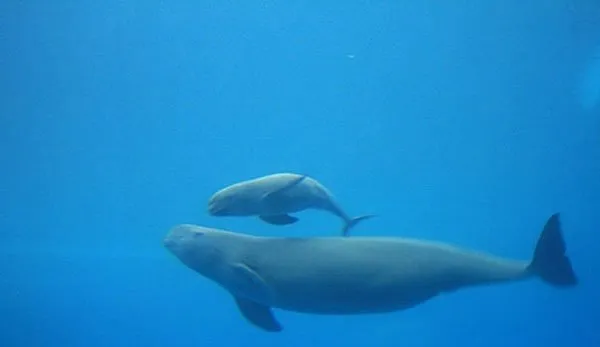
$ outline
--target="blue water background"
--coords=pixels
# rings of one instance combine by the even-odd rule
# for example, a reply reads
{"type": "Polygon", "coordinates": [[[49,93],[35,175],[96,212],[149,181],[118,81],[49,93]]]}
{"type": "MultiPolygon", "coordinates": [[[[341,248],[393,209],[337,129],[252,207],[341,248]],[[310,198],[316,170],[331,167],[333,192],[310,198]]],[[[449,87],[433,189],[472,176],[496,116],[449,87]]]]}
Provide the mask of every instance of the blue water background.
{"type": "Polygon", "coordinates": [[[594,0],[458,2],[428,1],[113,1],[5,1],[0,7],[0,346],[114,347],[121,346],[541,346],[600,345],[599,255],[600,207],[600,108],[588,97],[582,106],[579,82],[600,42],[600,3],[594,0]],[[367,316],[313,316],[275,310],[285,329],[281,334],[264,333],[242,320],[229,294],[178,263],[162,246],[161,239],[174,224],[193,223],[265,236],[336,235],[341,227],[339,219],[321,212],[302,212],[299,223],[285,227],[270,226],[254,218],[216,218],[206,215],[206,199],[216,190],[237,181],[280,171],[308,173],[331,189],[349,214],[377,213],[378,217],[358,225],[352,234],[420,237],[444,241],[509,257],[528,259],[544,222],[553,212],[561,212],[568,250],[581,282],[577,288],[559,291],[536,280],[454,292],[402,313],[367,316]]]}

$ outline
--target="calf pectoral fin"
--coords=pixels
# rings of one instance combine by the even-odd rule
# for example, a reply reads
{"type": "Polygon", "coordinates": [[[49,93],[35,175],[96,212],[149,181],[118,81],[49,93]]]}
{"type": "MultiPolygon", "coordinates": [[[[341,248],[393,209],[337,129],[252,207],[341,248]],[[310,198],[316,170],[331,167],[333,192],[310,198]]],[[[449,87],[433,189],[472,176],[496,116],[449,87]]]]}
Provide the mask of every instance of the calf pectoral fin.
{"type": "Polygon", "coordinates": [[[278,215],[274,215],[262,216],[264,215],[259,216],[260,219],[270,224],[277,225],[285,225],[292,224],[298,221],[299,219],[290,215],[286,214],[282,214],[278,215]]]}
{"type": "Polygon", "coordinates": [[[238,297],[234,297],[237,305],[243,317],[252,324],[268,332],[279,332],[283,330],[281,325],[274,316],[270,307],[262,305],[247,299],[238,297]]]}

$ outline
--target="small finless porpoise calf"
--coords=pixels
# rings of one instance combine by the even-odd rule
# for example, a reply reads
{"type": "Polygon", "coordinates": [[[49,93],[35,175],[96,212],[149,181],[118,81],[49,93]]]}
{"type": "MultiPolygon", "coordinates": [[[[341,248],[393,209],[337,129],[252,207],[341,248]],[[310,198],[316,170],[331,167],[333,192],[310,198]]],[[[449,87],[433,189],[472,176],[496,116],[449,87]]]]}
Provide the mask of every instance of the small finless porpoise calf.
{"type": "Polygon", "coordinates": [[[329,211],[344,220],[342,235],[347,236],[350,229],[362,220],[372,217],[374,215],[365,215],[353,218],[347,215],[335,200],[330,192],[324,186],[314,179],[307,176],[290,173],[277,173],[237,183],[226,187],[213,194],[208,201],[208,213],[213,216],[257,216],[265,222],[275,225],[285,225],[297,222],[298,218],[289,214],[308,209],[313,209],[329,211]]]}
{"type": "Polygon", "coordinates": [[[270,308],[316,314],[364,314],[390,312],[411,308],[444,293],[467,287],[537,278],[554,287],[570,287],[577,284],[576,276],[567,257],[558,214],[554,214],[547,222],[539,238],[531,261],[510,260],[441,243],[402,238],[370,237],[316,237],[310,238],[278,237],[260,237],[186,224],[174,226],[164,239],[164,246],[188,267],[218,284],[233,296],[242,315],[252,324],[266,331],[277,332],[283,329],[270,308]]]}

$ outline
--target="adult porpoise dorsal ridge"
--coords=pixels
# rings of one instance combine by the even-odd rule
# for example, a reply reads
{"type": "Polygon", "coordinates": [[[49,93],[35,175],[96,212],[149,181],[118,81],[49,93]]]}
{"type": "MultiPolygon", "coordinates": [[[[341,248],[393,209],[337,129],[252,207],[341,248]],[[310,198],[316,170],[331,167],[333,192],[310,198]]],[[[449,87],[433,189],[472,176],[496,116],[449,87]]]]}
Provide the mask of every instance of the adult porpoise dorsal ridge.
{"type": "Polygon", "coordinates": [[[441,243],[399,238],[357,237],[318,237],[308,238],[260,237],[186,224],[174,227],[164,239],[164,245],[187,266],[219,284],[232,294],[242,315],[252,324],[266,331],[281,331],[282,327],[273,314],[271,307],[298,312],[321,314],[358,314],[390,312],[414,307],[444,292],[450,292],[464,287],[521,280],[536,276],[554,287],[570,287],[576,285],[578,281],[567,256],[558,213],[549,218],[538,240],[531,261],[510,260],[441,243]]]}
{"type": "Polygon", "coordinates": [[[328,211],[340,217],[343,221],[342,235],[347,236],[350,229],[362,221],[374,217],[373,213],[350,218],[339,205],[329,190],[317,181],[305,174],[298,174],[283,172],[264,176],[233,184],[222,189],[213,194],[209,200],[208,207],[209,214],[216,216],[256,216],[264,222],[274,225],[288,225],[298,222],[299,218],[290,214],[312,208],[328,211]]]}

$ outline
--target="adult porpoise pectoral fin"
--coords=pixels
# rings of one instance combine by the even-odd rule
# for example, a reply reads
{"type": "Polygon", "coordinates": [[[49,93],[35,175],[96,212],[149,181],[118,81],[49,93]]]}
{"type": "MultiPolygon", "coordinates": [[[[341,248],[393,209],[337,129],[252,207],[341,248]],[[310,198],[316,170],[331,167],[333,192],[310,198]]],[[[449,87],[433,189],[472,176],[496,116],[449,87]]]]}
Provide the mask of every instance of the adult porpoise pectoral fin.
{"type": "Polygon", "coordinates": [[[305,174],[294,179],[287,183],[283,186],[268,192],[263,195],[263,201],[268,202],[276,200],[278,195],[283,194],[290,189],[294,187],[300,183],[305,179],[308,177],[305,174]]]}
{"type": "Polygon", "coordinates": [[[292,224],[300,220],[296,217],[291,216],[287,214],[282,214],[280,215],[274,215],[262,216],[264,215],[259,216],[260,219],[270,224],[277,225],[285,225],[292,224]]]}
{"type": "Polygon", "coordinates": [[[245,293],[254,297],[261,297],[266,299],[270,297],[270,290],[268,286],[259,274],[258,274],[252,269],[242,263],[237,263],[230,266],[233,277],[232,284],[237,292],[245,293]]]}
{"type": "MultiPolygon", "coordinates": [[[[271,291],[261,276],[248,266],[242,263],[237,263],[230,266],[236,280],[234,285],[235,289],[238,293],[244,293],[252,297],[268,299],[271,297],[271,291]]],[[[248,321],[264,330],[272,332],[277,332],[283,329],[272,313],[270,307],[263,305],[249,299],[234,294],[235,301],[241,313],[248,321]]]]}
{"type": "Polygon", "coordinates": [[[234,296],[237,305],[243,317],[249,321],[252,324],[268,332],[279,332],[283,330],[281,325],[274,316],[271,308],[241,297],[234,296]]]}

